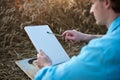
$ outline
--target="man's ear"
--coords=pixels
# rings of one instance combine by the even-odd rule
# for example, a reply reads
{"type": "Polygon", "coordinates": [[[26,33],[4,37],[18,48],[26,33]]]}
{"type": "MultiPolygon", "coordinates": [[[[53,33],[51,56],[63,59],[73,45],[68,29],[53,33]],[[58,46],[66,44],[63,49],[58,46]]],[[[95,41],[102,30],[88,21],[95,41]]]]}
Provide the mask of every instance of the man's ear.
{"type": "Polygon", "coordinates": [[[106,8],[110,8],[111,6],[111,1],[109,0],[104,0],[106,8]]]}

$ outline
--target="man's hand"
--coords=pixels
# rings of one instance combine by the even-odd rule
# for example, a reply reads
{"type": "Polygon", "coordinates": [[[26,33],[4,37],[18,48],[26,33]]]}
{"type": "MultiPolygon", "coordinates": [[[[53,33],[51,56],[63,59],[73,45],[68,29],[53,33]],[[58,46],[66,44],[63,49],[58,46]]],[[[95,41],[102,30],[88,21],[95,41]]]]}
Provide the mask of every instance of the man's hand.
{"type": "Polygon", "coordinates": [[[52,65],[52,61],[50,59],[41,49],[37,55],[37,64],[39,68],[41,68],[52,65]]]}
{"type": "Polygon", "coordinates": [[[67,43],[67,41],[76,42],[85,41],[87,39],[85,38],[89,36],[88,35],[77,31],[75,30],[66,30],[65,33],[64,31],[62,35],[67,43]]]}
{"type": "Polygon", "coordinates": [[[63,32],[62,36],[63,36],[66,42],[69,41],[74,42],[87,41],[87,42],[95,38],[98,38],[104,36],[102,35],[95,35],[87,34],[74,30],[65,30],[67,31],[63,32]]]}

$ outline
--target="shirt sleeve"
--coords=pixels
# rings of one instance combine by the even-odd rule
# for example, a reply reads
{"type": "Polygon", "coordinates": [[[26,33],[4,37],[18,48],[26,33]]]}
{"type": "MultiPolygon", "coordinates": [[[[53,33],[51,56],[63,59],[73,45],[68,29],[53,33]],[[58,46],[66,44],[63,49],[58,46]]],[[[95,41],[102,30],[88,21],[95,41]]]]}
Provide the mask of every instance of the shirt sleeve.
{"type": "Polygon", "coordinates": [[[103,80],[104,77],[102,77],[99,79],[99,76],[103,74],[104,72],[103,66],[101,66],[102,62],[102,57],[100,53],[101,53],[102,49],[97,47],[87,46],[85,47],[81,50],[81,53],[77,56],[72,57],[70,60],[70,61],[65,62],[65,63],[54,66],[46,67],[41,70],[36,74],[35,79],[36,80],[96,80],[98,77],[98,80],[103,80]]]}

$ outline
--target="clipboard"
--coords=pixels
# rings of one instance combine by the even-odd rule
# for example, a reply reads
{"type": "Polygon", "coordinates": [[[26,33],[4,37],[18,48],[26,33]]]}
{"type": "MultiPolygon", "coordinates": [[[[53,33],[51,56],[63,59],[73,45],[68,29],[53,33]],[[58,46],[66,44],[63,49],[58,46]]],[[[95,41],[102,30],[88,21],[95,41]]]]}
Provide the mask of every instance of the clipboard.
{"type": "MultiPolygon", "coordinates": [[[[37,51],[39,51],[41,48],[46,54],[47,55],[48,55],[52,62],[52,65],[56,65],[67,61],[71,59],[70,58],[60,43],[54,34],[48,34],[48,32],[51,33],[53,33],[51,29],[50,29],[48,25],[39,25],[37,26],[25,26],[25,28],[24,28],[26,32],[32,43],[37,51]]],[[[21,70],[23,70],[28,76],[31,80],[34,80],[35,75],[39,69],[35,62],[32,64],[29,63],[30,60],[34,60],[34,58],[31,58],[27,59],[19,60],[15,62],[21,70]]]]}
{"type": "Polygon", "coordinates": [[[53,33],[51,29],[50,29],[48,25],[40,25],[36,26],[27,26],[24,28],[31,41],[38,52],[40,49],[43,50],[46,54],[47,55],[48,55],[52,62],[52,65],[54,65],[62,63],[67,61],[71,59],[70,58],[67,54],[65,50],[64,50],[62,46],[58,40],[55,35],[51,34],[48,34],[48,32],[51,33],[53,33]]]}

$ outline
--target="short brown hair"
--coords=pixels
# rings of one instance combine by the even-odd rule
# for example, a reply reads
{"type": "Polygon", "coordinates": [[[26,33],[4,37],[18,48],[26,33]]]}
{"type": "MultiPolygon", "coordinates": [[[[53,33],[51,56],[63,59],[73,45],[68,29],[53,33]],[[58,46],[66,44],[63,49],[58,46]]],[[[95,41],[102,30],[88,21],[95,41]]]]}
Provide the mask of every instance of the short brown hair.
{"type": "Polygon", "coordinates": [[[111,7],[116,13],[120,13],[120,0],[110,0],[111,2],[111,7]]]}
{"type": "MultiPolygon", "coordinates": [[[[120,13],[120,0],[110,0],[111,4],[111,8],[115,11],[113,12],[120,13]]],[[[103,0],[98,0],[101,1],[105,1],[103,0]]]]}

